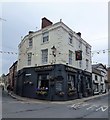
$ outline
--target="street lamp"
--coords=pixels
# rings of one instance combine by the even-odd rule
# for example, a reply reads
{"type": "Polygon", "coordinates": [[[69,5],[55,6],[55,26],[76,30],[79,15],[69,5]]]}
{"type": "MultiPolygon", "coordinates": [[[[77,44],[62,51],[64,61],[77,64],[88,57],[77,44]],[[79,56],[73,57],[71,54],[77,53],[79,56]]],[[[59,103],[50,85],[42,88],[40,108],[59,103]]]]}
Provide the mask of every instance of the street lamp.
{"type": "Polygon", "coordinates": [[[51,49],[52,49],[52,54],[55,58],[56,56],[56,49],[54,45],[51,49]]]}

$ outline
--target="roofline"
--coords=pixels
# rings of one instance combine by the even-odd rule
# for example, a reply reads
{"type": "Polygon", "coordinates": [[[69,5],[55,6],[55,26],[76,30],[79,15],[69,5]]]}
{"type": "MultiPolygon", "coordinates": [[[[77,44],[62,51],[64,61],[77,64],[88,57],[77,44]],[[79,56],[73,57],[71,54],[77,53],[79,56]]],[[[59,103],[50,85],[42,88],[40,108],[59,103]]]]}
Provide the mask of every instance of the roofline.
{"type": "MultiPolygon", "coordinates": [[[[78,36],[76,32],[74,31],[64,23],[61,21],[59,22],[57,22],[44,28],[39,29],[39,30],[34,32],[34,30],[32,34],[31,32],[31,35],[35,34],[44,30],[52,27],[56,25],[61,24],[63,28],[63,25],[73,33],[77,36],[78,36]]],[[[29,34],[25,36],[24,37],[20,43],[19,43],[18,48],[21,42],[25,40],[25,38],[29,36],[29,34]]],[[[82,40],[88,45],[91,47],[92,47],[90,44],[80,37],[81,39],[82,40]]]]}
{"type": "Polygon", "coordinates": [[[11,66],[9,69],[10,69],[16,64],[17,64],[18,61],[15,61],[11,66]]]}

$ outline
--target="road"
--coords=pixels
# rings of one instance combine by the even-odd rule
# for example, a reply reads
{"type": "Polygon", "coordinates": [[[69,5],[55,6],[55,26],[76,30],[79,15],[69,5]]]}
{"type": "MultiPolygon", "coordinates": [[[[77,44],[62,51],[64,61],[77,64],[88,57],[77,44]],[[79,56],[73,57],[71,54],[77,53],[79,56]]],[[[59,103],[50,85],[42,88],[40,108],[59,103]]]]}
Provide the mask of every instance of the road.
{"type": "Polygon", "coordinates": [[[63,104],[60,102],[40,102],[33,102],[19,101],[15,99],[14,99],[5,92],[2,92],[2,118],[108,118],[108,95],[103,96],[101,97],[96,98],[98,99],[93,99],[86,102],[79,102],[73,103],[72,101],[70,102],[63,102],[63,104]]]}

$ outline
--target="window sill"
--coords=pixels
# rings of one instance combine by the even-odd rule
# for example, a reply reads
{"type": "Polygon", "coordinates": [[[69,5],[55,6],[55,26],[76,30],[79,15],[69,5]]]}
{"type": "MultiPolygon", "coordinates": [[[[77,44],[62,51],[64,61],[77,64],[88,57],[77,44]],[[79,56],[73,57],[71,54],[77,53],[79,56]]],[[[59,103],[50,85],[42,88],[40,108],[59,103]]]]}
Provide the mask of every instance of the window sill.
{"type": "Polygon", "coordinates": [[[48,41],[46,42],[42,42],[41,45],[48,44],[50,42],[48,41]]]}
{"type": "Polygon", "coordinates": [[[43,65],[47,65],[49,63],[40,63],[43,65]]]}
{"type": "Polygon", "coordinates": [[[32,48],[32,47],[28,47],[27,50],[33,49],[32,48]]]}
{"type": "Polygon", "coordinates": [[[68,44],[73,47],[74,47],[73,44],[69,43],[68,44]]]}

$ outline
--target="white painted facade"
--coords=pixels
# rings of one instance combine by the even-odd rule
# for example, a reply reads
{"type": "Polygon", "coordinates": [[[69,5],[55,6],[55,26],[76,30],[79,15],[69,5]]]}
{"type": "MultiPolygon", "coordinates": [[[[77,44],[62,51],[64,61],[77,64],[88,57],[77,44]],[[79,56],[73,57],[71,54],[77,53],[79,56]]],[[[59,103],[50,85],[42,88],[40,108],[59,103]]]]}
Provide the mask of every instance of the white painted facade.
{"type": "Polygon", "coordinates": [[[99,93],[107,91],[107,89],[108,89],[106,84],[107,78],[107,71],[108,70],[104,69],[104,67],[100,64],[96,69],[100,71],[100,75],[95,73],[92,73],[92,79],[95,84],[96,83],[95,85],[94,83],[93,88],[95,89],[97,83],[97,86],[98,84],[98,91],[97,92],[95,91],[95,93],[99,92],[99,93]],[[95,75],[96,77],[97,75],[97,81],[96,79],[95,75]]]}
{"type": "Polygon", "coordinates": [[[23,38],[23,39],[19,45],[19,49],[18,62],[17,71],[20,70],[25,67],[31,67],[47,65],[56,64],[64,64],[64,65],[68,64],[68,66],[70,66],[77,68],[90,72],[92,72],[91,63],[91,46],[73,31],[67,26],[62,22],[59,22],[44,28],[36,32],[31,33],[23,38]],[[46,64],[42,64],[42,50],[46,50],[44,49],[48,49],[48,60],[46,64]],[[78,50],[82,50],[82,60],[80,61],[76,61],[75,58],[75,51],[77,51],[78,50]],[[43,33],[46,33],[44,32],[48,32],[49,40],[44,43],[43,42],[43,33]],[[72,64],[70,65],[69,62],[69,50],[72,51],[72,64]],[[28,53],[32,53],[31,63],[29,66],[28,63],[28,53]],[[56,57],[54,57],[52,53],[52,49],[50,49],[54,46],[56,48],[55,55],[56,53],[56,57]],[[32,40],[32,47],[29,47],[29,41],[30,37],[32,40]],[[72,37],[72,44],[69,43],[69,38],[70,34],[72,37]],[[87,50],[86,52],[86,48],[87,46],[87,50]]]}
{"type": "Polygon", "coordinates": [[[93,83],[95,83],[93,86],[94,94],[100,93],[101,89],[101,75],[95,74],[97,73],[92,73],[92,77],[93,83]],[[97,80],[96,78],[97,75],[97,80]]]}

